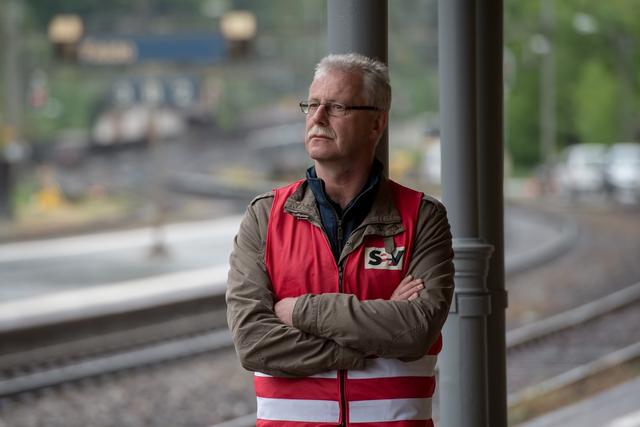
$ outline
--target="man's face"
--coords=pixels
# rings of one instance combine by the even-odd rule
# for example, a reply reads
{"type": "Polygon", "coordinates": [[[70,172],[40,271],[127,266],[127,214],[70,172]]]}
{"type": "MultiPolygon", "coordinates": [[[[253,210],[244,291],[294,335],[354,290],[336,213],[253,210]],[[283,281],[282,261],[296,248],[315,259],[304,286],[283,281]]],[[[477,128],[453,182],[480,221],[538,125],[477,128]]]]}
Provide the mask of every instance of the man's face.
{"type": "MultiPolygon", "coordinates": [[[[312,159],[319,163],[336,163],[349,164],[357,157],[372,159],[378,139],[386,126],[386,112],[355,110],[348,111],[347,115],[339,117],[329,116],[324,106],[320,106],[313,114],[309,113],[306,118],[305,148],[312,159]]],[[[358,74],[330,70],[313,81],[309,89],[308,101],[322,104],[331,102],[338,103],[348,106],[359,105],[368,105],[363,95],[362,77],[358,74]]]]}

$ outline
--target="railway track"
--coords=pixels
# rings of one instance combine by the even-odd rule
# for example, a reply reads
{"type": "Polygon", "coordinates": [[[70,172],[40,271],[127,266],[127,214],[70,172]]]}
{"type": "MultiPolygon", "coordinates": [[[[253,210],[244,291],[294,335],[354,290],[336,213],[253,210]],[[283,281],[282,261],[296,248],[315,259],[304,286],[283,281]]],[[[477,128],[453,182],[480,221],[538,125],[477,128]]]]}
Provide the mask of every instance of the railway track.
{"type": "MultiPolygon", "coordinates": [[[[91,377],[100,376],[125,370],[230,348],[232,343],[226,328],[223,293],[131,313],[98,317],[14,332],[12,337],[5,332],[1,338],[3,343],[13,342],[11,351],[4,350],[0,356],[0,397],[9,397],[91,377]],[[119,330],[118,325],[138,325],[119,330]],[[64,331],[74,330],[71,339],[64,331]],[[45,336],[47,345],[41,345],[45,336]]],[[[507,334],[508,386],[511,402],[516,402],[531,394],[531,389],[607,355],[640,342],[640,328],[616,327],[640,324],[640,282],[592,303],[512,331],[507,334]]]]}
{"type": "Polygon", "coordinates": [[[516,401],[527,393],[527,389],[577,369],[615,352],[640,343],[640,328],[631,325],[640,325],[640,282],[622,290],[609,295],[599,300],[507,333],[508,387],[512,401],[516,401]]]}
{"type": "Polygon", "coordinates": [[[111,309],[95,314],[88,314],[71,319],[61,316],[58,321],[49,319],[45,322],[32,324],[28,321],[13,328],[7,327],[0,331],[0,398],[10,397],[84,379],[90,377],[103,376],[121,371],[230,348],[232,343],[226,324],[223,285],[211,286],[211,293],[185,299],[179,297],[156,306],[143,306],[122,312],[111,309]]]}

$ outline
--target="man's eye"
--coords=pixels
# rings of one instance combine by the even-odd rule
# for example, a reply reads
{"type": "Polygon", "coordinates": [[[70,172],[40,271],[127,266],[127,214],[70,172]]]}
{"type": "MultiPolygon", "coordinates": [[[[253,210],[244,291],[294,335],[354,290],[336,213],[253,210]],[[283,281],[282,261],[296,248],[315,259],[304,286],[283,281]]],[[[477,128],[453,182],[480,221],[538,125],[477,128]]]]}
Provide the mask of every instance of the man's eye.
{"type": "Polygon", "coordinates": [[[341,112],[345,110],[345,106],[340,104],[332,104],[332,106],[333,110],[337,112],[341,112]]]}
{"type": "Polygon", "coordinates": [[[313,109],[317,109],[319,107],[319,103],[313,102],[309,103],[308,104],[309,108],[313,109]]]}

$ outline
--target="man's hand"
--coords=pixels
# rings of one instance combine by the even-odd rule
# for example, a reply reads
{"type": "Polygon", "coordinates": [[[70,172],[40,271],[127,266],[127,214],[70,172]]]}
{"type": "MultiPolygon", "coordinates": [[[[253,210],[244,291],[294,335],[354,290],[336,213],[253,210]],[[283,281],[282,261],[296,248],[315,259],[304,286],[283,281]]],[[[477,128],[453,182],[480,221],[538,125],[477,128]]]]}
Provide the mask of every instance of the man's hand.
{"type": "Polygon", "coordinates": [[[390,300],[397,301],[408,300],[410,301],[418,297],[418,292],[424,288],[423,282],[421,278],[415,279],[410,275],[407,275],[400,283],[391,296],[390,300]]]}
{"type": "Polygon", "coordinates": [[[274,309],[276,316],[284,323],[290,326],[293,326],[292,321],[292,317],[293,311],[297,298],[288,297],[283,299],[279,301],[275,304],[274,309]]]}

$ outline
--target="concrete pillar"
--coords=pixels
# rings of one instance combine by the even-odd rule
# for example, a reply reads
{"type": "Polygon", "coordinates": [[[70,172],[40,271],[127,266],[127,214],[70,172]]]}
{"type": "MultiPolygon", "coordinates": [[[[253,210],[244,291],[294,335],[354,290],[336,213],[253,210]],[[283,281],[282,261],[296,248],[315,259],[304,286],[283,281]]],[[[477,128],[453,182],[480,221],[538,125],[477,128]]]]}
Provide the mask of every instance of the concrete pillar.
{"type": "Polygon", "coordinates": [[[476,53],[476,4],[467,0],[440,0],[439,5],[439,54],[443,200],[448,209],[454,242],[454,256],[456,289],[449,318],[443,330],[444,349],[439,361],[440,371],[440,426],[445,427],[488,427],[487,343],[486,317],[491,313],[491,298],[486,286],[486,277],[492,246],[480,239],[478,171],[478,91],[476,53]]]}
{"type": "Polygon", "coordinates": [[[504,183],[503,160],[503,27],[503,0],[477,1],[477,38],[478,147],[479,201],[480,237],[493,246],[494,251],[490,261],[487,279],[487,287],[491,295],[491,313],[487,320],[488,383],[489,419],[489,427],[507,427],[506,353],[505,332],[505,312],[507,305],[507,294],[505,288],[504,261],[504,202],[503,187],[504,183]]]}
{"type": "MultiPolygon", "coordinates": [[[[328,0],[328,47],[329,53],[346,53],[355,52],[377,59],[388,64],[388,11],[387,0],[328,0]]],[[[385,167],[385,175],[388,175],[388,132],[384,133],[378,145],[376,155],[385,167]]]]}
{"type": "Polygon", "coordinates": [[[455,253],[454,257],[456,290],[448,319],[443,329],[443,350],[438,360],[440,371],[439,383],[440,403],[440,427],[489,427],[488,415],[487,352],[486,316],[491,312],[491,301],[485,285],[489,259],[492,252],[492,247],[479,238],[454,238],[453,248],[455,253]]]}

